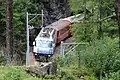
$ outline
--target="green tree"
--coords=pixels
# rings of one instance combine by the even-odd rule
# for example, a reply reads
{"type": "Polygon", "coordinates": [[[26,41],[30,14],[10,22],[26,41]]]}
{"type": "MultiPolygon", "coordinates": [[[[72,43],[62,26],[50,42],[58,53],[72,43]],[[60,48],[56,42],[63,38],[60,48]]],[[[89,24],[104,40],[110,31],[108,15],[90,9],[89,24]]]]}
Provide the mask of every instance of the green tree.
{"type": "Polygon", "coordinates": [[[72,10],[75,11],[74,13],[78,14],[79,13],[85,13],[86,15],[86,16],[85,20],[72,26],[73,30],[74,33],[75,31],[74,35],[76,38],[78,42],[78,40],[81,41],[81,40],[85,41],[83,40],[88,41],[94,40],[96,39],[101,37],[99,36],[107,37],[105,36],[113,37],[111,38],[117,37],[118,33],[118,30],[116,22],[115,13],[115,3],[114,5],[115,1],[113,0],[96,0],[98,1],[94,0],[90,0],[86,1],[86,3],[82,0],[79,1],[79,3],[81,5],[78,5],[78,0],[71,0],[72,3],[71,4],[72,10]],[[78,12],[77,11],[79,11],[80,8],[82,12],[78,12]],[[74,4],[76,1],[77,3],[76,3],[77,5],[74,4]],[[80,7],[78,7],[76,6],[79,6],[80,7]],[[77,7],[78,8],[74,8],[76,7],[77,7]],[[75,30],[76,29],[78,30],[75,30]],[[97,34],[99,35],[96,35],[97,34]]]}

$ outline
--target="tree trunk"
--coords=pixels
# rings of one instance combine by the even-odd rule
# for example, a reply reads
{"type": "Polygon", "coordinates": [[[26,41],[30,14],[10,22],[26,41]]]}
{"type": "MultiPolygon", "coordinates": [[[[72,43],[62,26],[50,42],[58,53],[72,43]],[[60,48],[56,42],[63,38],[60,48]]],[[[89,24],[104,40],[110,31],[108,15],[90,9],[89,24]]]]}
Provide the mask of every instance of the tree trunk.
{"type": "Polygon", "coordinates": [[[8,64],[12,64],[11,60],[12,62],[13,50],[13,32],[12,34],[13,30],[12,32],[13,23],[12,22],[13,18],[13,14],[12,10],[13,6],[12,7],[13,0],[6,0],[6,48],[5,55],[6,63],[8,64]]]}
{"type": "Polygon", "coordinates": [[[98,20],[99,18],[98,29],[98,37],[99,39],[103,38],[103,34],[102,27],[102,22],[100,21],[102,17],[101,13],[102,15],[101,10],[102,7],[101,6],[102,0],[98,0],[99,4],[99,12],[98,13],[99,15],[98,20]]]}
{"type": "Polygon", "coordinates": [[[116,0],[116,12],[118,24],[119,38],[119,49],[120,47],[120,0],[116,0]]]}

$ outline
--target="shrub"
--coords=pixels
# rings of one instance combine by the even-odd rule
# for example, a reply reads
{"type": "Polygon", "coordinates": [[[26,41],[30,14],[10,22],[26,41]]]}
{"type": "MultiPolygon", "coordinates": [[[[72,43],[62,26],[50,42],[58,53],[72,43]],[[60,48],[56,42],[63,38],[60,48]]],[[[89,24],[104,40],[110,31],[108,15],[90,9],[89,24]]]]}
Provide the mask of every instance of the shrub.
{"type": "Polygon", "coordinates": [[[91,42],[91,45],[90,45],[83,50],[82,61],[86,67],[92,68],[96,74],[100,77],[100,75],[104,74],[102,75],[105,76],[104,73],[106,73],[115,72],[119,70],[120,66],[120,51],[117,45],[118,40],[116,39],[115,39],[106,38],[102,40],[98,40],[91,42]]]}
{"type": "Polygon", "coordinates": [[[105,74],[105,77],[102,77],[101,80],[119,80],[120,78],[120,69],[119,71],[107,74],[105,74]]]}
{"type": "Polygon", "coordinates": [[[74,52],[73,54],[69,54],[62,56],[64,55],[56,55],[56,61],[58,65],[58,71],[57,69],[58,74],[57,72],[57,77],[59,77],[59,79],[64,80],[79,80],[81,76],[84,76],[84,79],[87,80],[97,80],[95,74],[94,76],[94,72],[93,72],[89,69],[88,69],[81,65],[79,68],[78,63],[79,62],[78,59],[78,54],[74,52]]]}
{"type": "Polygon", "coordinates": [[[70,66],[69,68],[67,67],[62,67],[60,68],[61,72],[61,79],[64,80],[80,80],[82,77],[82,75],[84,79],[87,80],[97,80],[97,79],[94,74],[91,70],[84,67],[79,68],[75,66],[70,66]]]}

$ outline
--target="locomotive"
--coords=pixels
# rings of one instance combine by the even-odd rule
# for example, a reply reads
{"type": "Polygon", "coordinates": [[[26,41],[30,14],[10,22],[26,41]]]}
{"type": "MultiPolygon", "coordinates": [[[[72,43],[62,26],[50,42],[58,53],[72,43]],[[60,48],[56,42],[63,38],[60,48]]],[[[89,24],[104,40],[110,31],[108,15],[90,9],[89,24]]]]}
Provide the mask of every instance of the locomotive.
{"type": "Polygon", "coordinates": [[[46,56],[50,55],[53,55],[55,52],[56,45],[58,44],[63,40],[68,37],[72,35],[70,27],[72,23],[78,22],[78,21],[83,19],[84,17],[85,16],[81,14],[77,14],[79,15],[72,16],[62,19],[59,20],[47,26],[42,28],[40,32],[35,39],[34,43],[33,41],[33,47],[34,45],[33,50],[34,54],[37,56],[44,55],[48,55],[46,56]]]}

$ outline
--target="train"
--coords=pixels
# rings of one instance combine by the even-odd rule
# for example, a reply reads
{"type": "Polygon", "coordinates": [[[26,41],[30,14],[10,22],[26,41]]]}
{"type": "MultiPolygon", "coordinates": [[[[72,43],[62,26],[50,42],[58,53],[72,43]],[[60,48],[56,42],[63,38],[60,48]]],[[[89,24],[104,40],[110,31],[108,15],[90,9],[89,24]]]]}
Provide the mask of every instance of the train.
{"type": "Polygon", "coordinates": [[[78,15],[68,17],[66,18],[61,19],[47,26],[42,28],[40,32],[35,39],[35,41],[33,43],[33,52],[35,56],[48,55],[46,56],[50,55],[53,55],[55,52],[56,45],[58,44],[63,40],[68,37],[72,35],[71,28],[71,24],[80,21],[78,20],[82,20],[84,17],[84,15],[80,14],[76,14],[78,15]]]}

